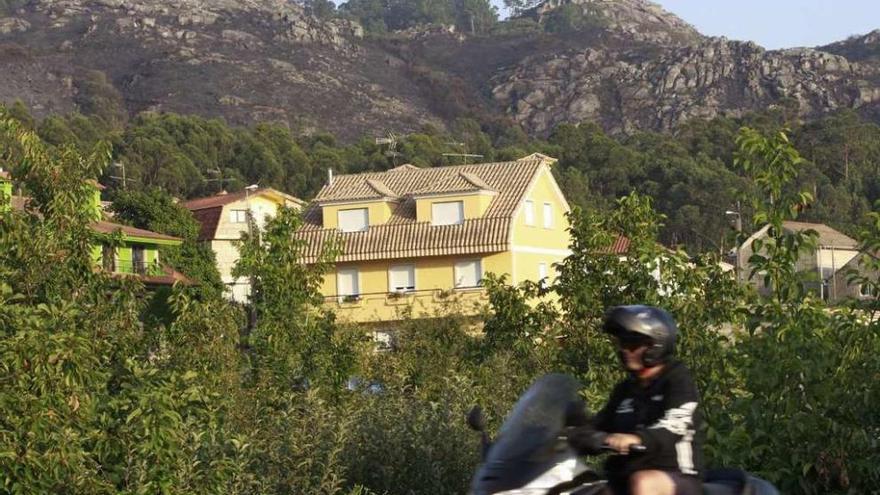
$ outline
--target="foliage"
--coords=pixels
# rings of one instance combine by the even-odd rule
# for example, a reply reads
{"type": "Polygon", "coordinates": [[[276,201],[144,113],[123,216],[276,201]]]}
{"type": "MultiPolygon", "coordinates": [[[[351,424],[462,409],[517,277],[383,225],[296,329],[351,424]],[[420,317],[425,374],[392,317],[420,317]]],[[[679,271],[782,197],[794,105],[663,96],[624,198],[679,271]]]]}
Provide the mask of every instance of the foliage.
{"type": "Polygon", "coordinates": [[[454,25],[459,31],[473,33],[486,33],[498,19],[497,9],[487,0],[350,0],[340,5],[340,12],[359,21],[368,33],[375,34],[404,30],[410,28],[428,25],[454,25]]]}
{"type": "MultiPolygon", "coordinates": [[[[115,162],[125,166],[129,189],[144,190],[159,188],[182,199],[216,193],[223,188],[232,192],[252,183],[274,187],[305,199],[312,197],[326,180],[328,168],[339,174],[380,171],[405,163],[425,167],[461,163],[461,159],[443,153],[474,153],[483,155],[482,161],[516,159],[537,150],[560,159],[554,171],[570,203],[586,209],[611,210],[616,199],[635,191],[653,198],[655,208],[666,216],[659,238],[666,245],[683,246],[692,254],[710,251],[724,253],[734,246],[736,234],[724,211],[734,210],[743,193],[751,194],[754,188],[742,168],[734,165],[737,131],[744,124],[765,134],[787,123],[787,109],[774,109],[736,119],[724,117],[687,122],[673,135],[640,132],[630,136],[611,136],[594,123],[557,125],[546,141],[527,137],[520,128],[502,119],[489,119],[474,109],[480,105],[458,78],[414,64],[407,69],[415,80],[432,89],[428,99],[437,111],[450,117],[448,131],[427,127],[420,132],[396,136],[393,144],[376,144],[372,137],[344,144],[325,132],[300,137],[289,129],[273,124],[259,124],[250,128],[233,128],[221,121],[188,116],[146,113],[134,117],[121,132],[107,130],[101,118],[80,115],[52,116],[36,122],[21,105],[14,107],[16,119],[28,127],[35,127],[42,138],[52,144],[75,143],[79,150],[87,150],[103,139],[112,142],[115,162]]],[[[790,136],[805,161],[791,189],[809,191],[816,199],[800,214],[805,221],[824,222],[850,235],[858,234],[872,205],[880,199],[880,188],[874,179],[880,171],[880,127],[847,110],[813,122],[793,125],[790,136]]],[[[120,190],[119,166],[102,174],[101,183],[120,190]]],[[[745,232],[761,227],[751,222],[752,205],[744,204],[745,232]]]]}
{"type": "MultiPolygon", "coordinates": [[[[799,288],[793,262],[810,235],[793,236],[777,228],[784,220],[810,214],[812,180],[822,175],[818,150],[800,155],[791,144],[812,135],[836,151],[860,149],[852,157],[849,180],[864,184],[874,163],[871,126],[858,124],[867,137],[835,145],[841,122],[824,122],[834,139],[802,126],[788,135],[764,130],[771,118],[739,131],[730,119],[688,128],[675,137],[642,134],[618,141],[591,125],[561,126],[547,142],[522,143],[513,132],[504,137],[506,146],[531,146],[561,157],[556,170],[568,188],[587,187],[570,216],[572,254],[556,268],[557,280],[511,287],[503,276],[487,276],[488,308],[478,319],[443,313],[432,319],[405,319],[396,326],[394,350],[373,353],[361,327],[341,326],[323,306],[319,288],[338,246],[326,246],[310,266],[302,263],[305,245],[295,234],[303,219],[285,208],[260,231],[254,223],[239,245],[242,257],[235,274],[253,281],[252,298],[244,308],[177,288],[165,303],[169,318],[150,318],[142,286],[108,277],[93,268],[89,178],[101,176],[111,152],[73,118],[44,119],[35,128],[65,139],[43,139],[5,113],[0,120],[0,161],[34,197],[28,210],[0,210],[0,491],[7,493],[389,493],[464,493],[478,460],[478,438],[465,428],[464,414],[474,402],[482,405],[495,432],[516,398],[536,376],[549,371],[571,372],[583,382],[586,401],[595,410],[622,375],[614,350],[598,326],[607,307],[642,302],[666,307],[682,329],[678,355],[694,372],[701,390],[709,464],[743,467],[771,479],[785,494],[868,493],[880,482],[877,445],[880,362],[880,328],[872,316],[877,300],[831,309],[799,288]],[[682,204],[712,211],[710,199],[675,184],[704,184],[718,201],[744,199],[753,223],[772,225],[769,239],[749,262],[772,281],[773,297],[757,297],[720,268],[717,254],[690,255],[660,246],[682,204]],[[611,253],[610,248],[621,233],[630,241],[626,253],[611,253]]],[[[145,114],[131,123],[112,149],[126,156],[136,178],[184,176],[156,164],[161,148],[180,155],[173,162],[205,174],[210,167],[243,181],[264,177],[305,187],[327,166],[349,171],[385,169],[397,159],[430,165],[447,137],[434,130],[400,139],[397,158],[367,140],[343,146],[326,134],[297,139],[279,128],[231,129],[217,121],[145,114]]],[[[139,189],[117,193],[116,212],[127,221],[189,238],[196,231],[190,219],[166,194],[139,189]]],[[[880,211],[868,214],[861,236],[868,270],[854,276],[860,284],[876,284],[880,211]]],[[[496,154],[501,135],[470,120],[453,126],[469,148],[496,154]]],[[[194,179],[191,192],[208,186],[194,179]]]]}
{"type": "Polygon", "coordinates": [[[100,71],[88,70],[76,83],[77,91],[75,101],[82,113],[86,115],[94,116],[103,128],[116,130],[121,129],[127,119],[127,114],[121,94],[116,89],[107,79],[106,74],[100,71]]]}
{"type": "MultiPolygon", "coordinates": [[[[3,490],[10,493],[82,492],[87,493],[186,493],[217,490],[225,475],[196,460],[200,452],[215,451],[221,436],[210,434],[219,419],[211,413],[216,396],[189,370],[163,366],[163,359],[150,359],[156,350],[152,336],[164,328],[146,328],[138,318],[142,311],[141,287],[95,272],[90,250],[96,239],[88,224],[95,219],[89,205],[93,194],[84,179],[98,174],[108,159],[107,146],[98,146],[92,154],[83,156],[70,146],[53,148],[0,113],[0,135],[14,145],[4,150],[1,164],[16,163],[16,177],[25,183],[33,198],[28,210],[0,212],[0,320],[3,330],[0,336],[3,424],[0,434],[0,458],[3,490]]],[[[192,322],[197,326],[207,325],[207,319],[192,322]]]]}
{"type": "Polygon", "coordinates": [[[588,4],[580,5],[570,3],[558,7],[549,12],[543,21],[545,30],[549,32],[561,33],[590,30],[600,28],[607,25],[607,21],[600,9],[588,4]]]}
{"type": "Polygon", "coordinates": [[[168,194],[156,188],[148,191],[117,191],[110,208],[114,215],[114,220],[140,228],[178,237],[184,240],[180,247],[160,247],[160,259],[171,267],[185,274],[198,284],[205,293],[216,295],[222,293],[223,287],[212,250],[198,240],[200,226],[190,211],[177,204],[168,194]]]}

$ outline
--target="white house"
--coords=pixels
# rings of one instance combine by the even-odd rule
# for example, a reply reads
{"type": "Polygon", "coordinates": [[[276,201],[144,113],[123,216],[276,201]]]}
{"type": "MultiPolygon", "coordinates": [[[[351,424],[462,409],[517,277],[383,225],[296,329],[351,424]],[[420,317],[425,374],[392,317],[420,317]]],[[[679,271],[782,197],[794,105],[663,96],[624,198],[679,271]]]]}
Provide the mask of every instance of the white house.
{"type": "Polygon", "coordinates": [[[209,244],[215,254],[218,270],[227,289],[226,294],[232,300],[239,302],[247,301],[250,290],[250,285],[247,280],[234,278],[231,272],[239,258],[239,253],[235,243],[248,228],[248,213],[252,216],[257,226],[262,228],[268,218],[274,216],[281,205],[300,209],[305,204],[302,200],[271,188],[261,188],[233,193],[222,192],[213,196],[195,199],[186,202],[182,205],[191,211],[201,226],[199,240],[209,244]]]}

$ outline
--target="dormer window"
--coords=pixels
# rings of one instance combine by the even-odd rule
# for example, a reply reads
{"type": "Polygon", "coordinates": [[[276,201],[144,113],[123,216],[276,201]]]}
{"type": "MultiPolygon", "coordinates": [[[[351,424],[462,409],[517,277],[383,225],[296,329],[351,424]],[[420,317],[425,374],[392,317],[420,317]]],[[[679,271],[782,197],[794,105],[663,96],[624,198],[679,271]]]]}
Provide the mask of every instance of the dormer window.
{"type": "Polygon", "coordinates": [[[451,201],[449,202],[436,202],[432,203],[432,218],[431,216],[432,225],[438,226],[443,225],[453,225],[462,224],[464,220],[464,214],[463,201],[451,201]]]}
{"type": "Polygon", "coordinates": [[[338,210],[338,229],[343,232],[358,232],[367,231],[369,224],[369,216],[367,208],[357,208],[353,209],[338,210]]]}

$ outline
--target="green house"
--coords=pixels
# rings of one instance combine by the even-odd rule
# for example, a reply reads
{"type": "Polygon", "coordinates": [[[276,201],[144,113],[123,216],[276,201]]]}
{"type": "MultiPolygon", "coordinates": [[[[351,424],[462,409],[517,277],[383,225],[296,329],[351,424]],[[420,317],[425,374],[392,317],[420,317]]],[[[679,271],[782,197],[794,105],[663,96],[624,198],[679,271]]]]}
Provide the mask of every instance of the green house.
{"type": "MultiPolygon", "coordinates": [[[[96,221],[90,225],[97,235],[97,242],[92,248],[92,255],[97,268],[116,275],[137,277],[148,286],[172,285],[176,282],[189,283],[188,279],[183,275],[162,264],[160,258],[160,248],[166,246],[179,246],[183,241],[179,238],[115,223],[106,220],[101,201],[101,191],[105,188],[94,181],[89,181],[94,187],[93,197],[89,207],[94,210],[96,221]]],[[[9,174],[0,170],[0,212],[11,208],[26,210],[29,197],[12,196],[12,183],[9,174]]]]}

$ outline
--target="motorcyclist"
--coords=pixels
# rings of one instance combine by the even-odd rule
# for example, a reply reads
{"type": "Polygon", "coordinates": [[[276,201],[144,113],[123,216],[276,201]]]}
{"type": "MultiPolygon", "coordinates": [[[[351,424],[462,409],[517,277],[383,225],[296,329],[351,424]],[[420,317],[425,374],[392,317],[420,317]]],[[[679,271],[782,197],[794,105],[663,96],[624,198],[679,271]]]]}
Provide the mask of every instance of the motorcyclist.
{"type": "Polygon", "coordinates": [[[611,493],[618,495],[698,495],[702,493],[700,477],[702,472],[701,443],[698,433],[700,424],[698,392],[690,372],[683,364],[673,358],[677,332],[676,322],[665,310],[656,307],[634,305],[613,307],[606,315],[604,329],[614,342],[623,366],[631,375],[615,387],[607,404],[598,414],[570,432],[569,441],[580,454],[595,454],[604,446],[622,454],[610,456],[604,465],[611,493]],[[644,452],[630,453],[632,445],[644,445],[644,452]]]}

